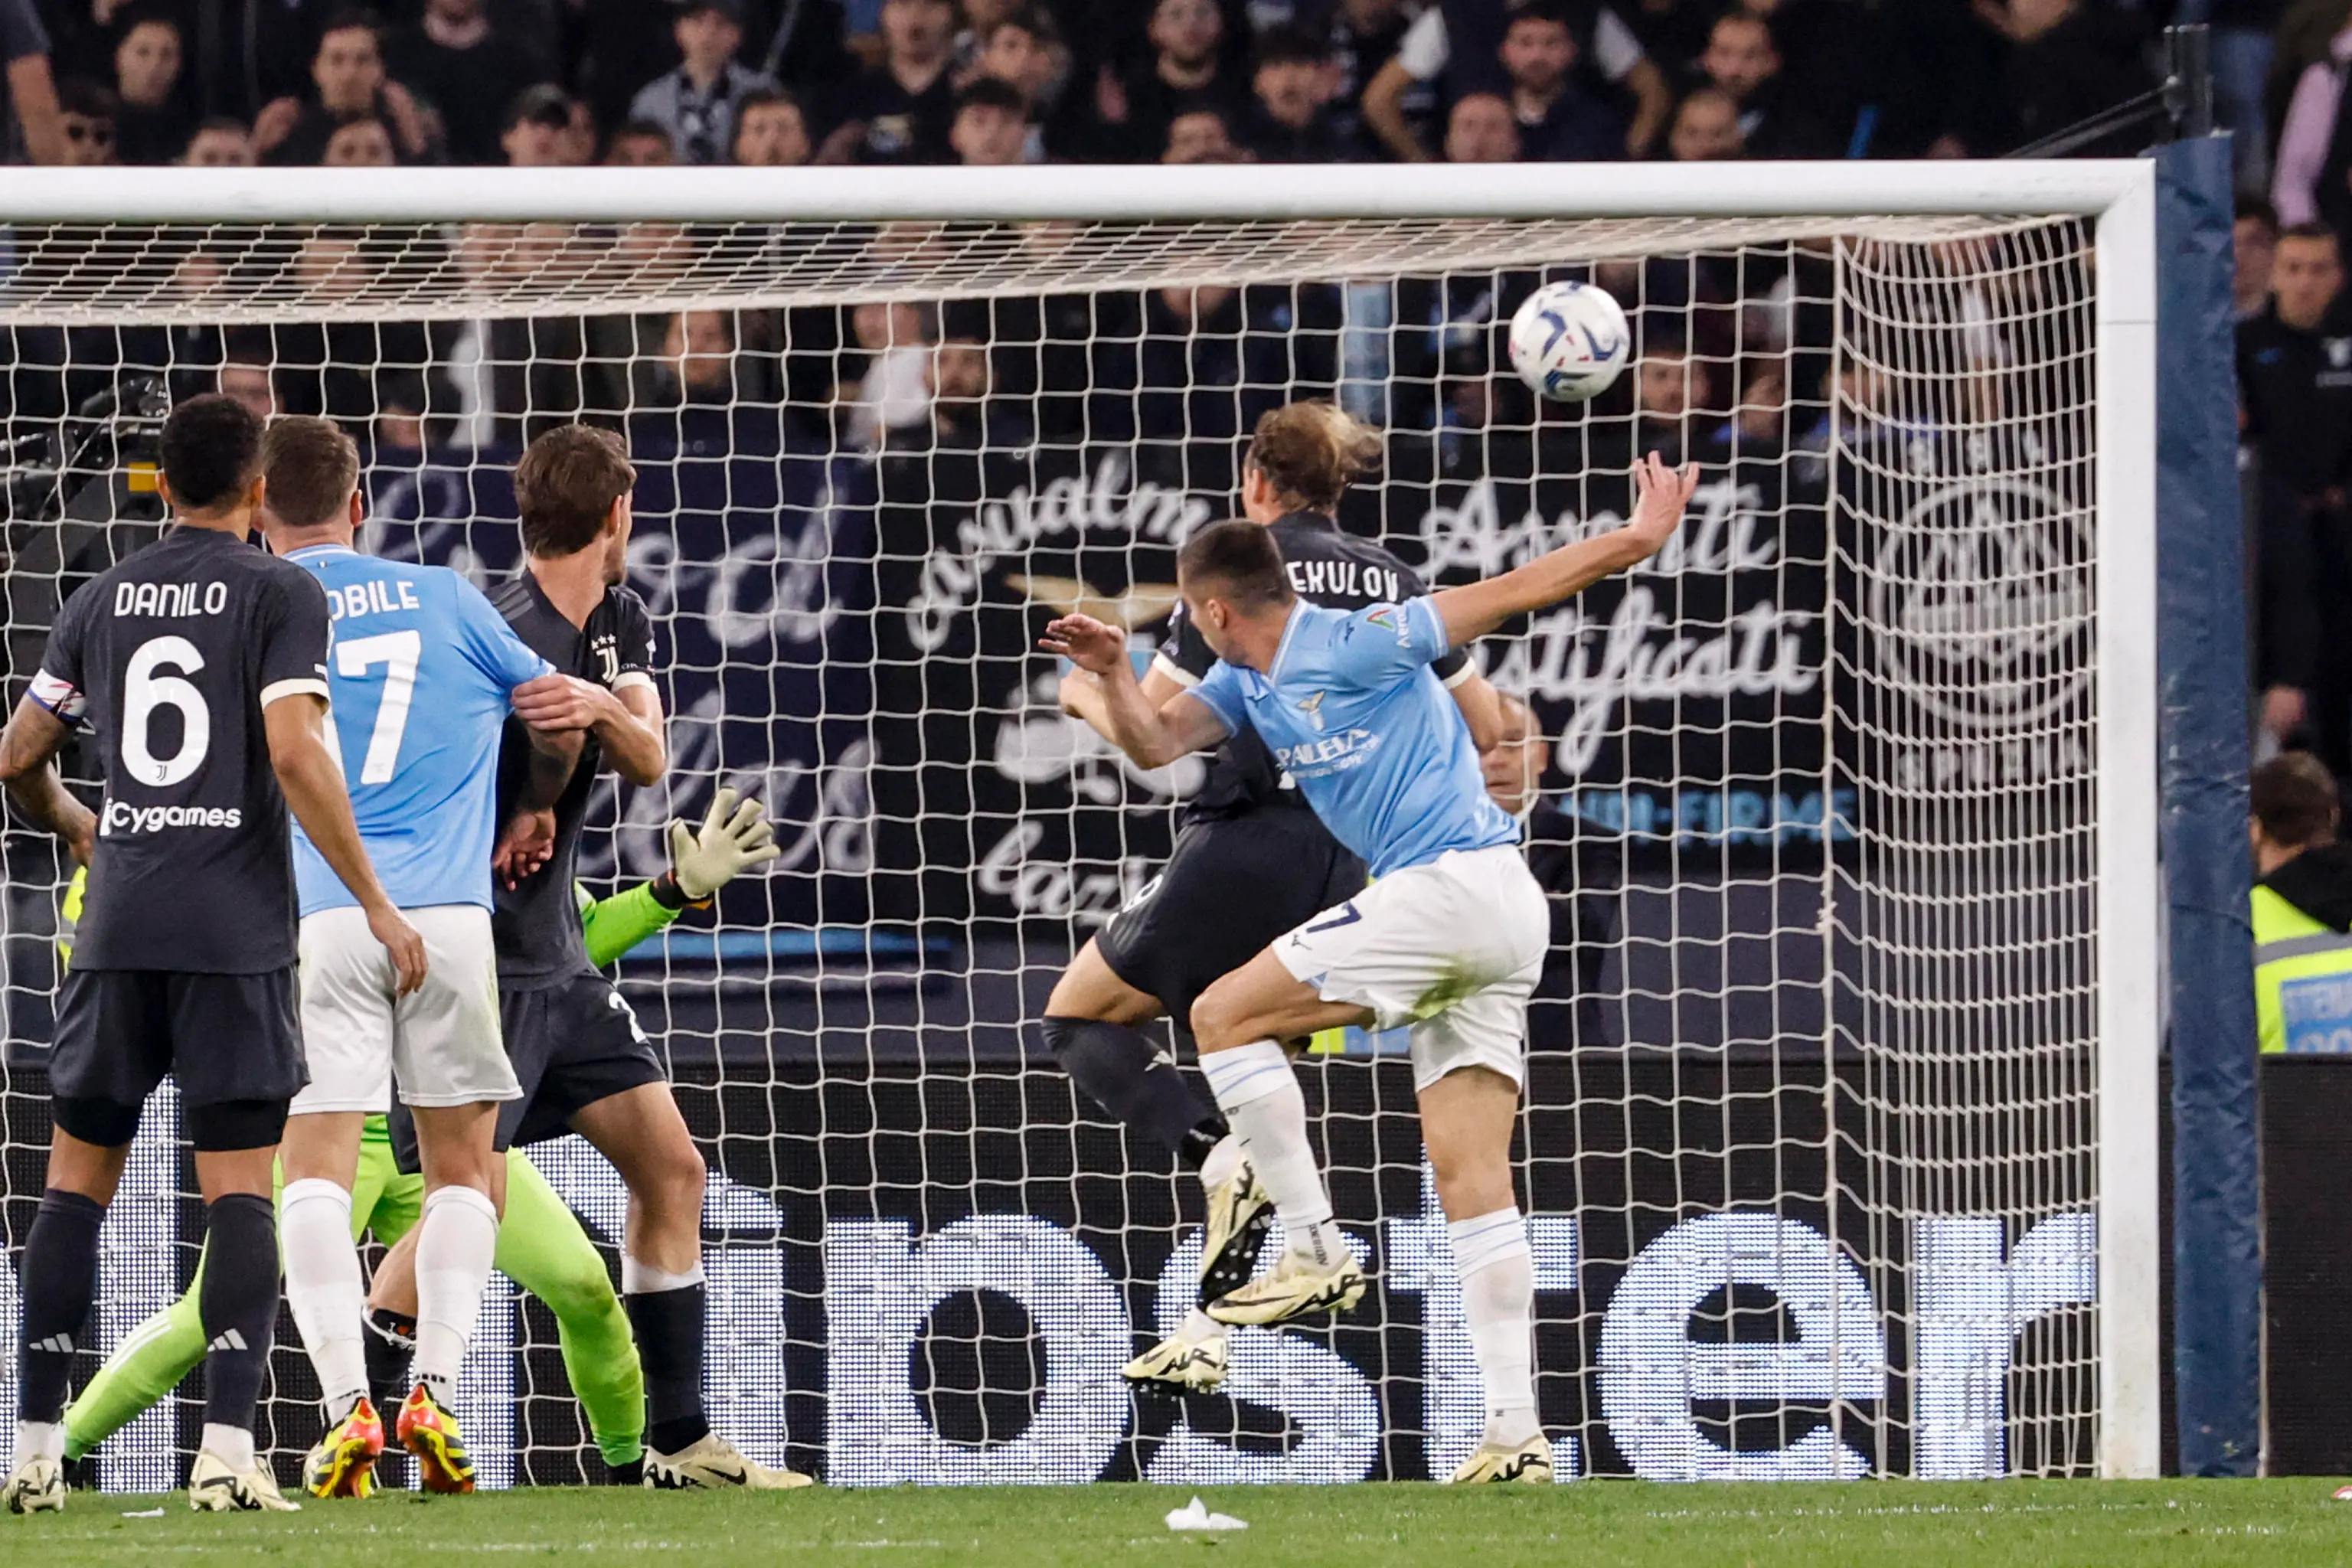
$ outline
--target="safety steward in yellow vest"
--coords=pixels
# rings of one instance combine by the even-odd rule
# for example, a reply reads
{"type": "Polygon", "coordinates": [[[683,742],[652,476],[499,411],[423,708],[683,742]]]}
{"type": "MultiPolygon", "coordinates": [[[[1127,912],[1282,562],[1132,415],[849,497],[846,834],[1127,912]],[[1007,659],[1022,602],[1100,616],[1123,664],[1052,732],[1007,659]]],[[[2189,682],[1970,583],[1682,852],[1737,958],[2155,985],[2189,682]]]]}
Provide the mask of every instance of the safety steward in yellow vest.
{"type": "Polygon", "coordinates": [[[2288,752],[2264,763],[2252,773],[2251,831],[2257,879],[2251,899],[2261,1051],[2352,1055],[2352,847],[2336,842],[2339,816],[2336,784],[2325,765],[2308,753],[2288,752]]]}

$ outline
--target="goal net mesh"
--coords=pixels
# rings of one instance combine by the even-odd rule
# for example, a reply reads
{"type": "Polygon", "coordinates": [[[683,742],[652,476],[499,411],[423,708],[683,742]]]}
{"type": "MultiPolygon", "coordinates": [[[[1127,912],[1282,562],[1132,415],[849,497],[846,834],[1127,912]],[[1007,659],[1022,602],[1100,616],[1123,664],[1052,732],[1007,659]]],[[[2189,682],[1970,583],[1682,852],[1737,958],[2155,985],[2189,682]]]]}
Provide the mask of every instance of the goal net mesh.
{"type": "MultiPolygon", "coordinates": [[[[363,447],[367,549],[498,579],[520,561],[509,468],[532,434],[574,417],[625,429],[639,472],[629,578],[656,623],[672,765],[657,788],[599,787],[580,874],[600,894],[658,872],[666,826],[733,784],[767,804],[784,855],[616,966],[712,1169],[706,1216],[710,1413],[746,1450],[840,1482],[1347,1479],[1443,1476],[1475,1442],[1482,1409],[1444,1228],[1425,1170],[1402,1038],[1350,1032],[1306,1057],[1301,1074],[1341,1220],[1379,1275],[1366,1303],[1330,1329],[1239,1331],[1227,1387],[1179,1404],[1129,1395],[1119,1366],[1190,1303],[1198,1184],[1072,1095],[1034,1026],[1071,951],[1150,887],[1201,764],[1140,772],[1059,710],[1042,621],[1076,607],[1163,639],[1181,538],[1239,510],[1239,453],[1258,415],[1292,398],[1327,397],[1385,429],[1385,462],[1340,516],[1440,584],[1499,571],[1624,515],[1631,461],[1653,447],[1706,470],[1689,522],[1655,562],[1482,644],[1492,680],[1533,706],[1542,742],[1491,773],[1527,812],[1530,858],[1552,898],[1555,944],[1533,1016],[1518,1154],[1538,1279],[1540,1410],[1570,1475],[1755,1479],[2088,1472],[2096,1452],[2093,293],[2089,233],[2076,220],[1795,217],[1706,221],[18,226],[0,264],[8,676],[21,693],[62,598],[158,531],[154,434],[172,400],[207,389],[344,422],[363,447]],[[1504,323],[1533,287],[1559,277],[1601,282],[1633,320],[1638,363],[1591,404],[1540,405],[1508,372],[1504,323]]],[[[497,1284],[461,1404],[488,1485],[601,1477],[545,1303],[497,1284]]],[[[56,847],[12,818],[5,834],[5,1213],[19,1242],[40,1189],[63,872],[56,847]]],[[[191,1278],[202,1215],[169,1090],[152,1107],[107,1228],[100,1306],[77,1381],[191,1278]]],[[[119,1490],[173,1485],[199,1428],[198,1378],[100,1449],[95,1479],[119,1490]]],[[[626,1195],[603,1158],[573,1138],[530,1150],[616,1271],[626,1195]]],[[[264,1434],[285,1479],[321,1423],[291,1320],[281,1321],[264,1434]]],[[[0,1269],[0,1324],[13,1351],[19,1295],[0,1269]]]]}

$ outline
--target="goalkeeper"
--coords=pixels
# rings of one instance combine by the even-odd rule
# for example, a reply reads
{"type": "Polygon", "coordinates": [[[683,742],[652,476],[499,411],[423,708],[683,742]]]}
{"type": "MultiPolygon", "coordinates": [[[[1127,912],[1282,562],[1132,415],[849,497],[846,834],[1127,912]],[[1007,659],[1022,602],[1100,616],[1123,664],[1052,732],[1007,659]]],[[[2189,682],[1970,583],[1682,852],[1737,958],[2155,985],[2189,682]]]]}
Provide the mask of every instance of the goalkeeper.
{"type": "MultiPolygon", "coordinates": [[[[599,1450],[619,1484],[638,1484],[646,1422],[645,1383],[630,1326],[603,1258],[577,1219],[520,1150],[509,1151],[506,1218],[499,1230],[494,1266],[547,1305],[557,1319],[564,1366],[599,1450]]],[[[600,901],[579,890],[585,943],[592,963],[608,965],[743,871],[780,854],[754,801],[738,815],[732,791],[721,789],[698,834],[678,822],[671,826],[672,867],[659,878],[600,901]]],[[[128,1333],[65,1415],[67,1458],[78,1460],[173,1391],[203,1359],[206,1348],[197,1309],[202,1260],[195,1279],[177,1302],[128,1333]]],[[[354,1238],[370,1229],[388,1247],[413,1231],[422,1213],[424,1178],[397,1171],[384,1114],[365,1119],[352,1206],[354,1238]]],[[[67,895],[65,952],[80,914],[87,873],[78,871],[67,895]]]]}

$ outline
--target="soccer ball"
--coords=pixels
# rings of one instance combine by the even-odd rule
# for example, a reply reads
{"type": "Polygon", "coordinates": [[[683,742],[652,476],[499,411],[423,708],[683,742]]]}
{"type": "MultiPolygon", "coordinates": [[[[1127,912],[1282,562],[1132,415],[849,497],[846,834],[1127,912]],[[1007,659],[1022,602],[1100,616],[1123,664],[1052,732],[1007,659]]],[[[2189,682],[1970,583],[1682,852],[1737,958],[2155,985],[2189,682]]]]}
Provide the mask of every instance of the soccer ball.
{"type": "Polygon", "coordinates": [[[1510,323],[1509,350],[1514,367],[1525,382],[1542,396],[1561,401],[1582,401],[1597,395],[1615,381],[1630,357],[1631,332],[1623,310],[1607,291],[1589,284],[1567,281],[1541,287],[1520,306],[1510,323]]]}

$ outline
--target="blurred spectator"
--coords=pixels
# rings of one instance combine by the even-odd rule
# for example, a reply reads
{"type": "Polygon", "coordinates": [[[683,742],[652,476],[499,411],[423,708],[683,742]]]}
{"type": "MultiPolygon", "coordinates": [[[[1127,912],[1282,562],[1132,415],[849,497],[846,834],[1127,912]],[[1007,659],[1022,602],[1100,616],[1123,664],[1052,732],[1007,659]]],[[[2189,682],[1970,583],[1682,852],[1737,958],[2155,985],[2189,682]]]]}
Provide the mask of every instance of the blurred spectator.
{"type": "MultiPolygon", "coordinates": [[[[2010,45],[2001,83],[2013,118],[2007,139],[2012,146],[2052,135],[2133,96],[2148,85],[2141,54],[2150,24],[2144,9],[2116,0],[1980,0],[1972,7],[1979,19],[2010,45]]],[[[2077,149],[2075,154],[2130,155],[2146,144],[2145,132],[2133,132],[2077,149]]]]}
{"type": "Polygon", "coordinates": [[[510,167],[556,167],[570,162],[573,104],[569,95],[554,84],[543,83],[526,89],[508,107],[499,142],[510,167]]]}
{"type": "Polygon", "coordinates": [[[233,342],[228,347],[218,373],[217,391],[246,406],[256,417],[267,421],[278,411],[270,366],[272,354],[266,340],[259,342],[233,342]]]}
{"type": "Polygon", "coordinates": [[[1830,151],[1827,136],[1803,105],[1793,102],[1782,76],[1782,59],[1770,25],[1764,16],[1735,9],[1717,20],[1699,64],[1708,82],[1736,103],[1743,146],[1751,155],[1771,158],[1825,156],[1830,151]]]}
{"type": "Polygon", "coordinates": [[[740,165],[761,167],[800,166],[809,163],[814,148],[804,111],[797,100],[781,89],[762,89],[749,93],[737,104],[737,120],[732,161],[740,165]]]}
{"type": "MultiPolygon", "coordinates": [[[[1381,143],[1365,126],[1360,103],[1365,87],[1395,54],[1412,16],[1404,0],[1339,0],[1328,16],[1327,39],[1332,76],[1330,101],[1327,108],[1335,130],[1359,159],[1384,156],[1381,143]]],[[[1425,84],[1415,84],[1401,108],[1406,121],[1417,128],[1433,122],[1435,110],[1435,91],[1425,84]]]]}
{"type": "Polygon", "coordinates": [[[1508,100],[1496,92],[1480,91],[1466,94],[1456,100],[1449,114],[1444,146],[1444,161],[1455,163],[1504,163],[1518,161],[1523,149],[1517,118],[1508,100]]]}
{"type": "Polygon", "coordinates": [[[331,167],[392,167],[397,163],[392,134],[382,120],[371,115],[354,115],[344,120],[331,133],[321,154],[320,164],[331,167]]]}
{"type": "Polygon", "coordinates": [[[1022,451],[1034,444],[1034,426],[1014,401],[995,396],[994,374],[986,344],[973,336],[946,338],[932,353],[930,376],[932,439],[935,449],[1022,451]]]}
{"type": "Polygon", "coordinates": [[[484,0],[425,0],[419,22],[391,36],[384,43],[385,64],[393,78],[411,88],[439,120],[448,159],[462,165],[499,163],[500,110],[534,79],[539,64],[532,52],[495,26],[484,0]]]}
{"type": "Polygon", "coordinates": [[[70,78],[58,85],[59,126],[65,142],[65,165],[87,167],[117,163],[117,103],[111,91],[84,79],[70,78]]]}
{"type": "Polygon", "coordinates": [[[1152,150],[1170,147],[1170,131],[1176,117],[1193,108],[1213,108],[1226,116],[1228,132],[1247,105],[1247,94],[1223,64],[1224,18],[1215,0],[1156,0],[1150,12],[1146,38],[1152,52],[1146,69],[1122,78],[1105,71],[1097,85],[1097,114],[1109,133],[1097,151],[1110,157],[1148,158],[1152,150]]]}
{"type": "Polygon", "coordinates": [[[1717,88],[1705,87],[1689,93],[1678,106],[1668,138],[1668,156],[1675,162],[1703,162],[1741,158],[1747,153],[1738,105],[1729,94],[1717,88]]]}
{"type": "Polygon", "coordinates": [[[2312,502],[2342,487],[2352,455],[2352,321],[2339,306],[2344,277],[2338,238],[2322,225],[2301,225],[2285,229],[2277,245],[2272,279],[2273,293],[2269,309],[2240,328],[2238,355],[2247,439],[2261,450],[2265,473],[2296,497],[2312,502]]]}
{"type": "Polygon", "coordinates": [[[1049,13],[1024,5],[990,26],[975,62],[976,73],[1009,82],[1025,96],[1032,128],[1032,163],[1084,142],[1086,127],[1072,121],[1086,106],[1075,102],[1069,89],[1071,57],[1049,13]]]}
{"type": "Polygon", "coordinates": [[[1221,110],[1211,106],[1182,109],[1169,124],[1167,143],[1160,161],[1171,165],[1229,163],[1246,161],[1246,153],[1234,142],[1227,115],[1221,110]]]}
{"type": "Polygon", "coordinates": [[[655,121],[634,120],[625,123],[615,131],[604,161],[607,165],[623,167],[667,166],[676,163],[675,153],[669,133],[662,125],[655,121]]]}
{"type": "Polygon", "coordinates": [[[2352,25],[2342,22],[2326,46],[2326,55],[2302,68],[2282,120],[2271,196],[2281,223],[2288,227],[2322,220],[2341,234],[2352,230],[2352,186],[2347,186],[2347,170],[2352,170],[2352,149],[2340,145],[2345,84],[2352,68],[2352,25]]]}
{"type": "Polygon", "coordinates": [[[773,79],[742,66],[734,58],[743,41],[740,7],[736,0],[687,0],[677,10],[673,34],[683,61],[678,68],[646,85],[630,103],[629,119],[651,121],[667,130],[678,161],[697,166],[722,163],[731,143],[737,103],[750,92],[776,88],[773,79]]]}
{"type": "Polygon", "coordinates": [[[356,115],[376,115],[393,131],[398,153],[407,159],[423,159],[432,149],[431,126],[409,90],[386,76],[380,39],[381,25],[372,12],[347,9],[332,15],[322,29],[311,66],[313,92],[307,101],[289,96],[271,100],[256,118],[252,140],[264,163],[302,164],[320,163],[327,139],[345,118],[356,115]]]}
{"type": "Polygon", "coordinates": [[[68,163],[49,58],[49,39],[32,0],[0,0],[0,61],[5,61],[5,89],[0,89],[0,163],[28,161],[47,165],[68,163]]]}
{"type": "Polygon", "coordinates": [[[827,137],[817,161],[822,163],[938,163],[953,159],[948,135],[956,111],[951,77],[956,13],[952,0],[885,0],[881,13],[884,59],[849,82],[839,103],[842,123],[827,137]]]}
{"type": "Polygon", "coordinates": [[[1270,28],[1257,40],[1252,81],[1253,100],[1246,114],[1243,140],[1258,161],[1276,163],[1327,163],[1343,161],[1348,152],[1326,109],[1335,80],[1326,42],[1295,26],[1270,28]]]}
{"type": "Polygon", "coordinates": [[[2280,233],[2277,215],[2268,202],[2256,197],[2240,197],[2236,203],[2233,222],[2233,251],[2234,255],[2233,309],[2241,324],[2261,315],[2268,306],[2272,285],[2272,272],[2280,233]]]}
{"type": "Polygon", "coordinates": [[[180,89],[184,61],[182,33],[176,20],[163,14],[138,16],[123,32],[113,59],[118,100],[117,129],[121,161],[130,164],[153,165],[168,163],[179,155],[194,132],[194,120],[180,89]]]}
{"type": "MultiPolygon", "coordinates": [[[[1574,30],[1577,54],[1606,85],[1631,97],[1633,106],[1625,132],[1624,150],[1630,156],[1646,156],[1663,132],[1673,106],[1673,94],[1663,73],[1647,57],[1635,35],[1609,5],[1599,5],[1562,14],[1582,18],[1574,30]]],[[[1455,63],[1446,11],[1441,6],[1431,6],[1407,29],[1394,56],[1378,72],[1365,91],[1362,106],[1366,124],[1397,159],[1426,163],[1432,156],[1416,135],[1404,107],[1415,85],[1435,82],[1455,63]]]]}
{"type": "Polygon", "coordinates": [[[726,406],[734,403],[736,393],[735,362],[736,340],[733,319],[728,311],[700,310],[679,313],[669,317],[661,346],[663,384],[669,402],[687,406],[726,406]]]}
{"type": "Polygon", "coordinates": [[[957,109],[950,131],[950,144],[964,166],[1013,166],[1030,162],[1030,132],[1027,100],[1015,86],[983,75],[971,81],[956,97],[957,109]]]}
{"type": "Polygon", "coordinates": [[[1523,156],[1535,161],[1606,161],[1622,156],[1626,142],[1626,126],[1579,88],[1570,74],[1579,59],[1577,42],[1566,10],[1558,0],[1531,0],[1510,15],[1498,54],[1520,134],[1523,156]]]}
{"type": "Polygon", "coordinates": [[[200,123],[178,162],[189,167],[251,167],[257,162],[247,128],[242,122],[228,117],[217,117],[200,123]]]}
{"type": "Polygon", "coordinates": [[[568,100],[564,127],[557,145],[558,162],[567,166],[584,167],[593,163],[600,142],[598,122],[588,101],[577,97],[568,100]]]}
{"type": "Polygon", "coordinates": [[[889,438],[888,433],[922,426],[929,414],[931,363],[930,333],[923,312],[908,301],[862,303],[851,312],[855,343],[869,354],[865,370],[845,403],[845,440],[856,449],[872,451],[889,438]]]}

